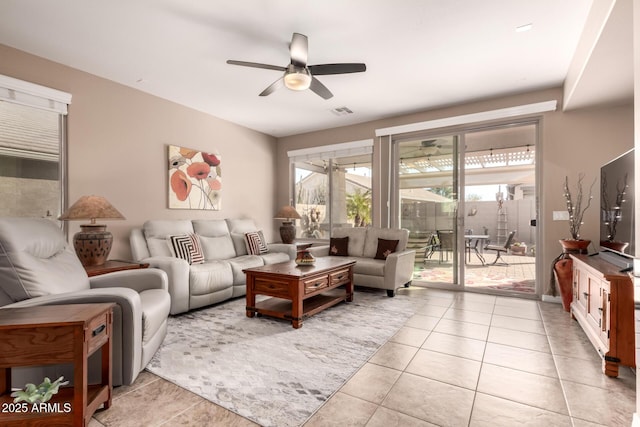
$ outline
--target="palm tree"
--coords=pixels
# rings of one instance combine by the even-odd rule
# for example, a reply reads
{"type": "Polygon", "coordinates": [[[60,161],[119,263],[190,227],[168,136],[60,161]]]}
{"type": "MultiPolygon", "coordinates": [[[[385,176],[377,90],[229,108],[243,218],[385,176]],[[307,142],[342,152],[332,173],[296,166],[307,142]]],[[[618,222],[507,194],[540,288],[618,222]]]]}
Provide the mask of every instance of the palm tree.
{"type": "Polygon", "coordinates": [[[363,194],[360,189],[356,189],[354,193],[347,195],[347,217],[354,220],[354,227],[363,227],[371,223],[371,190],[366,190],[363,194]]]}

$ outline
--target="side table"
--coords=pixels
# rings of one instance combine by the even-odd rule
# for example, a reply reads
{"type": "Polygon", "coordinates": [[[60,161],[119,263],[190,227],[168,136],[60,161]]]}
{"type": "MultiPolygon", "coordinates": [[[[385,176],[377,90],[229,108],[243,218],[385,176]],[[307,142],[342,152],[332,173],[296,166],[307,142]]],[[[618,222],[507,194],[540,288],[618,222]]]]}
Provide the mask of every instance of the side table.
{"type": "Polygon", "coordinates": [[[0,426],[29,426],[62,425],[87,426],[95,410],[102,404],[106,410],[111,406],[112,392],[111,336],[113,303],[79,304],[0,309],[0,426]],[[40,404],[22,402],[14,403],[11,394],[11,367],[40,366],[73,362],[73,387],[62,387],[48,402],[40,404]],[[101,383],[94,385],[87,385],[88,369],[87,365],[88,357],[97,351],[101,351],[101,383]]]}
{"type": "Polygon", "coordinates": [[[104,265],[96,266],[84,266],[88,276],[90,277],[109,273],[119,271],[137,269],[146,268],[150,267],[148,263],[139,263],[131,261],[117,260],[107,260],[104,265]]]}

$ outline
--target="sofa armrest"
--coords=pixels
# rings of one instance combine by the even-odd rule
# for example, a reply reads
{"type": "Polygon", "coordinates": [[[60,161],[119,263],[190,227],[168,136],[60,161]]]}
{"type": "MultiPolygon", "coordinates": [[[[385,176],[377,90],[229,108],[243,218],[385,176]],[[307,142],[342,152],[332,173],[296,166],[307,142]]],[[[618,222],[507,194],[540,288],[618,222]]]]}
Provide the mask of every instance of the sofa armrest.
{"type": "Polygon", "coordinates": [[[106,288],[104,289],[91,289],[70,293],[56,294],[37,297],[4,306],[0,308],[34,307],[46,305],[80,304],[87,303],[106,303],[111,302],[115,303],[113,321],[112,361],[113,365],[113,378],[114,384],[130,385],[134,381],[141,369],[142,339],[142,312],[140,296],[136,291],[126,288],[106,288]]]}
{"type": "Polygon", "coordinates": [[[312,246],[307,249],[314,257],[320,257],[329,256],[329,245],[322,245],[320,246],[312,246]]]}
{"type": "Polygon", "coordinates": [[[387,258],[385,262],[385,275],[384,280],[386,289],[396,289],[404,285],[412,280],[415,261],[415,250],[406,250],[404,251],[391,253],[387,258]]]}
{"type": "Polygon", "coordinates": [[[158,256],[156,257],[150,257],[141,260],[138,262],[149,263],[150,267],[160,269],[166,273],[168,281],[168,291],[171,297],[171,303],[170,314],[174,315],[185,312],[189,310],[190,284],[189,272],[190,274],[190,266],[187,261],[178,258],[165,256],[158,256]]]}
{"type": "Polygon", "coordinates": [[[275,252],[288,253],[290,260],[295,260],[297,253],[295,244],[275,243],[271,243],[267,245],[269,251],[275,252]]]}
{"type": "Polygon", "coordinates": [[[139,293],[145,290],[154,289],[159,289],[168,290],[168,280],[167,275],[163,270],[155,268],[150,268],[146,269],[138,269],[121,271],[90,277],[90,285],[92,289],[103,288],[122,287],[132,289],[139,293]]]}

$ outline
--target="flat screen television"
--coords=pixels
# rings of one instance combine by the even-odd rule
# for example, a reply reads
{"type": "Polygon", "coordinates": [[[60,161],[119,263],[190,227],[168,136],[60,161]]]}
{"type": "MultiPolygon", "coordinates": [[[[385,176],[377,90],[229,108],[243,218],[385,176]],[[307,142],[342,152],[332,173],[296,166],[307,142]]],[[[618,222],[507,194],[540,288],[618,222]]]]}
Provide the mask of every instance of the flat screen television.
{"type": "Polygon", "coordinates": [[[634,192],[634,149],[627,152],[614,159],[601,167],[600,236],[600,247],[601,251],[613,252],[628,257],[638,257],[634,235],[635,231],[634,192]]]}

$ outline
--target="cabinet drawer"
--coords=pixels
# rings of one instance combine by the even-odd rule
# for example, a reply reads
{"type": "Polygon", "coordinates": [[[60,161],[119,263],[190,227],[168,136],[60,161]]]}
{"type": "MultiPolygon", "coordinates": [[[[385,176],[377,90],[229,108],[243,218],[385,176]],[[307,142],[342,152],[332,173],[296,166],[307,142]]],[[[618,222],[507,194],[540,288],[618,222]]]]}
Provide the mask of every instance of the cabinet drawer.
{"type": "Polygon", "coordinates": [[[330,282],[330,286],[335,286],[347,283],[349,282],[349,269],[345,269],[330,274],[329,280],[330,282]]]}
{"type": "Polygon", "coordinates": [[[310,279],[304,281],[304,293],[307,294],[312,293],[325,288],[329,287],[329,279],[326,275],[310,279]]]}
{"type": "Polygon", "coordinates": [[[254,284],[254,289],[256,293],[270,296],[288,298],[286,297],[290,297],[289,287],[288,282],[261,278],[256,278],[254,284]]]}
{"type": "Polygon", "coordinates": [[[86,335],[86,339],[88,342],[88,354],[90,354],[107,342],[109,329],[109,312],[104,313],[95,317],[89,322],[87,330],[85,331],[86,335]]]}

